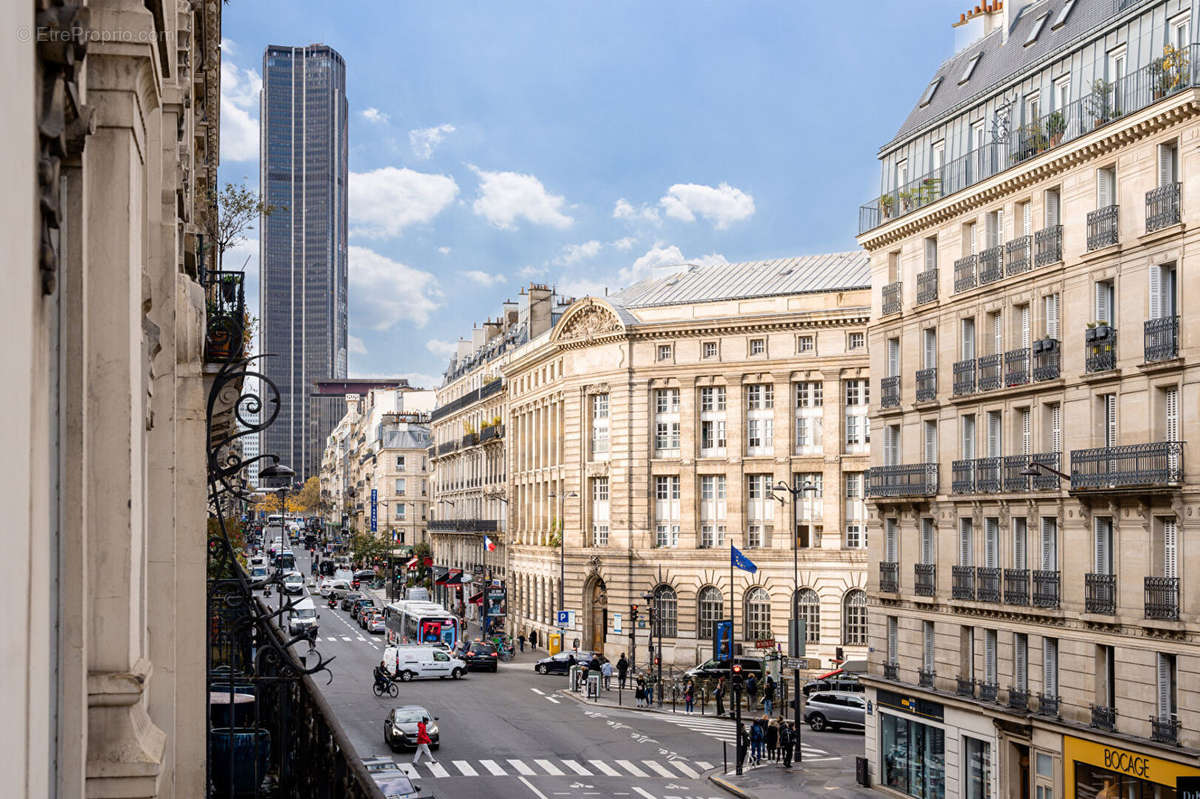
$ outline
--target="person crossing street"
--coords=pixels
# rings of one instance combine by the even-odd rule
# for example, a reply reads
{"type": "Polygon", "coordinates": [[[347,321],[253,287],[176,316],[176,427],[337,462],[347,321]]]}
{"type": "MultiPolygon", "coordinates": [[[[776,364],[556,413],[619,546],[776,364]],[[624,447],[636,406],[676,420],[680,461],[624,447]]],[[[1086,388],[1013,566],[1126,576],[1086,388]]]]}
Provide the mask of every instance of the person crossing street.
{"type": "Polygon", "coordinates": [[[430,763],[437,763],[430,752],[429,745],[432,742],[427,730],[428,717],[423,717],[417,724],[417,745],[412,762],[414,765],[420,761],[422,754],[427,755],[430,763]]]}

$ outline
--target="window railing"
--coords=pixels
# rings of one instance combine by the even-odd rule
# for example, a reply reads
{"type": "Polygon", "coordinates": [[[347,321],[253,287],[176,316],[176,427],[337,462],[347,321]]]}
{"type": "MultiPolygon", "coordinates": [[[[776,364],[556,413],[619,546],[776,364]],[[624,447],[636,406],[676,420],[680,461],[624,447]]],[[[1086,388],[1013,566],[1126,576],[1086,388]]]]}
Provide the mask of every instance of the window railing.
{"type": "Polygon", "coordinates": [[[1032,603],[1034,607],[1049,609],[1057,609],[1060,605],[1060,586],[1061,576],[1059,570],[1033,570],[1032,575],[1033,588],[1032,593],[1032,603]]]}
{"type": "Polygon", "coordinates": [[[1024,711],[1028,709],[1029,700],[1030,696],[1027,688],[1019,688],[1010,685],[1008,688],[1008,705],[1011,709],[1024,711]]]}
{"type": "Polygon", "coordinates": [[[1004,277],[1004,246],[998,244],[981,252],[979,260],[979,283],[982,285],[1000,280],[1004,277]]]}
{"type": "Polygon", "coordinates": [[[1030,348],[1021,348],[1005,352],[1005,386],[1009,387],[1027,384],[1030,380],[1030,348]]]}
{"type": "Polygon", "coordinates": [[[952,465],[952,478],[951,493],[956,494],[975,494],[975,469],[976,459],[966,459],[964,460],[953,460],[952,465]]]}
{"type": "Polygon", "coordinates": [[[956,260],[954,266],[954,288],[955,294],[975,288],[978,284],[977,277],[977,255],[973,254],[956,260]]]}
{"type": "Polygon", "coordinates": [[[885,285],[882,290],[882,315],[887,315],[897,313],[901,310],[901,297],[902,283],[898,281],[885,285]]]}
{"type": "Polygon", "coordinates": [[[995,682],[989,682],[985,680],[980,680],[978,687],[978,697],[981,701],[996,702],[998,695],[998,684],[995,682]]]}
{"type": "Polygon", "coordinates": [[[1091,707],[1091,719],[1090,726],[1094,728],[1110,732],[1116,731],[1116,709],[1113,707],[1093,704],[1091,707]]]}
{"type": "Polygon", "coordinates": [[[1181,184],[1177,182],[1157,187],[1147,192],[1145,196],[1146,210],[1146,229],[1147,233],[1161,229],[1180,222],[1181,218],[1180,200],[1181,192],[1181,184]]]}
{"type": "Polygon", "coordinates": [[[1035,266],[1040,267],[1060,262],[1062,261],[1062,235],[1063,229],[1062,225],[1053,225],[1038,231],[1034,234],[1035,266]]]}
{"type": "Polygon", "coordinates": [[[930,367],[916,371],[916,402],[923,402],[931,401],[936,398],[937,386],[937,371],[936,367],[930,367]]]}
{"type": "Polygon", "coordinates": [[[951,598],[956,599],[975,600],[975,570],[974,566],[952,565],[952,589],[951,598]]]}
{"type": "Polygon", "coordinates": [[[866,495],[872,497],[934,496],[938,489],[938,463],[920,463],[913,464],[872,467],[867,472],[866,495]]]}
{"type": "Polygon", "coordinates": [[[1060,708],[1060,697],[1056,694],[1038,693],[1038,701],[1037,714],[1045,716],[1058,717],[1060,708]]]}
{"type": "Polygon", "coordinates": [[[918,683],[919,687],[928,688],[933,688],[934,686],[936,673],[935,675],[935,670],[922,668],[918,672],[918,683]]]}
{"type": "Polygon", "coordinates": [[[1033,380],[1040,381],[1057,379],[1060,375],[1060,367],[1061,361],[1059,340],[1048,338],[1033,342],[1033,380]]]}
{"type": "Polygon", "coordinates": [[[955,396],[963,396],[975,393],[976,389],[976,381],[977,365],[976,358],[955,362],[953,369],[953,392],[955,396]]]}
{"type": "Polygon", "coordinates": [[[1032,236],[1026,235],[1017,238],[1007,243],[1005,252],[1006,268],[1007,275],[1011,276],[1028,271],[1032,268],[1031,250],[1032,236]]]}
{"type": "Polygon", "coordinates": [[[885,662],[883,665],[883,673],[884,679],[894,682],[898,682],[898,664],[894,662],[885,662]]]}
{"type": "Polygon", "coordinates": [[[1153,442],[1153,443],[1075,450],[1071,452],[1071,490],[1101,490],[1126,487],[1169,487],[1181,482],[1183,473],[1183,442],[1153,442]]]}
{"type": "Polygon", "coordinates": [[[1144,321],[1144,359],[1146,363],[1150,363],[1173,359],[1179,356],[1179,316],[1168,316],[1144,321]]]}
{"type": "Polygon", "coordinates": [[[206,317],[204,354],[206,362],[227,362],[241,358],[247,347],[244,278],[244,272],[211,270],[203,272],[202,281],[206,298],[206,317]]]}
{"type": "Polygon", "coordinates": [[[1115,614],[1116,606],[1116,574],[1085,573],[1085,611],[1091,613],[1109,615],[1115,614]]]}
{"type": "Polygon", "coordinates": [[[1011,493],[1023,492],[1031,490],[1055,490],[1059,488],[1059,478],[1052,472],[1039,468],[1036,476],[1028,476],[1023,473],[1029,469],[1030,462],[1059,470],[1060,454],[1054,452],[1004,456],[1003,491],[1011,493]]]}
{"type": "Polygon", "coordinates": [[[956,677],[956,688],[955,692],[957,696],[968,697],[974,697],[975,693],[975,680],[960,675],[956,677]]]}
{"type": "Polygon", "coordinates": [[[464,532],[496,532],[498,528],[498,520],[486,519],[444,519],[440,520],[428,520],[427,529],[431,531],[464,532]]]}
{"type": "Polygon", "coordinates": [[[898,575],[899,565],[897,562],[879,562],[879,590],[884,593],[897,593],[899,589],[898,575]]]}
{"type": "Polygon", "coordinates": [[[1178,577],[1163,577],[1147,576],[1144,583],[1145,599],[1145,615],[1146,619],[1165,620],[1178,620],[1180,607],[1179,591],[1180,583],[1178,577]]]}
{"type": "Polygon", "coordinates": [[[1166,716],[1156,716],[1150,716],[1151,726],[1151,739],[1156,742],[1177,745],[1180,723],[1178,718],[1174,715],[1166,716]]]}
{"type": "Polygon", "coordinates": [[[914,589],[916,595],[931,597],[935,596],[936,590],[936,565],[931,563],[918,563],[914,565],[914,589]]]}
{"type": "Polygon", "coordinates": [[[1003,460],[1000,456],[989,457],[976,459],[975,464],[975,493],[997,493],[1002,489],[1001,472],[1003,460]]]}
{"type": "Polygon", "coordinates": [[[1101,324],[1085,330],[1085,372],[1094,373],[1111,370],[1117,368],[1117,330],[1108,325],[1101,324]]]}
{"type": "Polygon", "coordinates": [[[935,266],[934,268],[928,268],[917,274],[917,283],[916,304],[922,304],[934,301],[938,298],[938,270],[935,266]]]}
{"type": "Polygon", "coordinates": [[[1092,251],[1118,243],[1118,216],[1119,206],[1113,204],[1087,213],[1087,251],[1092,251]]]}
{"type": "Polygon", "coordinates": [[[999,603],[1001,594],[1001,569],[992,567],[978,567],[976,571],[976,597],[977,601],[999,603]]]}
{"type": "Polygon", "coordinates": [[[482,427],[479,434],[479,439],[480,443],[495,439],[503,438],[504,434],[504,424],[497,424],[482,427]]]}
{"type": "Polygon", "coordinates": [[[1026,569],[1004,569],[1004,600],[1005,604],[1021,606],[1029,605],[1030,570],[1026,569]]]}
{"type": "Polygon", "coordinates": [[[900,375],[896,375],[881,378],[881,400],[880,405],[884,408],[900,406],[900,375]]]}
{"type": "Polygon", "coordinates": [[[1002,376],[1003,353],[995,353],[989,355],[979,356],[978,361],[978,390],[982,392],[996,389],[1001,386],[1002,376]]]}

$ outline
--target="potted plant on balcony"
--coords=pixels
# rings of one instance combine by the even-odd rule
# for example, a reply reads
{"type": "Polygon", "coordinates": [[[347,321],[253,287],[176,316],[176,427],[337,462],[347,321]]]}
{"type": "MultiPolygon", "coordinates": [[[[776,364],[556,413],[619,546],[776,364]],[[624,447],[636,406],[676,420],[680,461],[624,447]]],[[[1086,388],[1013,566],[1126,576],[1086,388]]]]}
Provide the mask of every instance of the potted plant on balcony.
{"type": "Polygon", "coordinates": [[[222,296],[226,303],[231,304],[236,301],[239,276],[231,274],[221,275],[219,283],[222,296]]]}
{"type": "Polygon", "coordinates": [[[1066,127],[1066,121],[1065,116],[1061,110],[1052,112],[1047,118],[1046,131],[1048,139],[1048,147],[1055,147],[1060,144],[1064,135],[1066,127]]]}
{"type": "Polygon", "coordinates": [[[906,213],[912,210],[916,206],[919,199],[919,191],[914,189],[910,190],[905,189],[898,192],[902,212],[906,213]]]}
{"type": "Polygon", "coordinates": [[[231,359],[233,355],[235,324],[235,319],[230,313],[224,310],[214,301],[210,300],[207,305],[207,312],[205,330],[205,347],[206,359],[210,361],[226,361],[231,359]]]}
{"type": "Polygon", "coordinates": [[[1162,56],[1153,60],[1150,65],[1154,98],[1158,100],[1185,84],[1188,68],[1188,55],[1186,49],[1178,49],[1168,43],[1164,48],[1162,56]]]}
{"type": "Polygon", "coordinates": [[[1106,341],[1111,337],[1112,329],[1108,322],[1096,321],[1087,323],[1087,329],[1085,336],[1087,342],[1101,342],[1106,341]]]}
{"type": "Polygon", "coordinates": [[[1112,101],[1113,84],[1101,78],[1095,80],[1092,85],[1092,91],[1088,99],[1089,112],[1097,126],[1105,124],[1119,114],[1114,112],[1112,101]]]}
{"type": "Polygon", "coordinates": [[[891,218],[895,203],[895,197],[890,194],[886,193],[879,196],[878,204],[883,220],[891,218]]]}

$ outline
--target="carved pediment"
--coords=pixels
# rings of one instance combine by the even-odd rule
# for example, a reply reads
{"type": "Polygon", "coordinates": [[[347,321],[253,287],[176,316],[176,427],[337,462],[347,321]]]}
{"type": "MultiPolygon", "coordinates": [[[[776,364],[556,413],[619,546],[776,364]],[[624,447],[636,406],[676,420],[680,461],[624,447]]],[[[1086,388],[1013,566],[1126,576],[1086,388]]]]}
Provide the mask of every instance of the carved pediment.
{"type": "Polygon", "coordinates": [[[599,304],[589,304],[577,310],[568,317],[558,337],[562,340],[589,340],[606,334],[619,332],[623,330],[621,322],[611,310],[599,304]]]}

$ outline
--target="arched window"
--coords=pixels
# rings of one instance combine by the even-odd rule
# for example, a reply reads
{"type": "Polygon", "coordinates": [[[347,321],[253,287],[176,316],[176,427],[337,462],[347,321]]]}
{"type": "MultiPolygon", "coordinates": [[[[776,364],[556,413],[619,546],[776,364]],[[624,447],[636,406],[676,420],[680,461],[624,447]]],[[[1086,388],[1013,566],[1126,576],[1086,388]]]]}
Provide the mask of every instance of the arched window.
{"type": "Polygon", "coordinates": [[[865,592],[859,589],[852,589],[846,593],[843,602],[843,642],[847,645],[867,645],[867,598],[865,592]]]}
{"type": "Polygon", "coordinates": [[[664,584],[657,587],[653,592],[654,602],[654,631],[657,638],[677,637],[677,601],[675,591],[669,586],[664,584]]]}
{"type": "Polygon", "coordinates": [[[797,617],[805,621],[806,629],[805,641],[809,643],[820,643],[820,600],[818,595],[812,588],[803,588],[796,593],[797,617]]]}
{"type": "Polygon", "coordinates": [[[698,634],[700,639],[706,641],[712,638],[714,631],[714,623],[722,617],[723,607],[723,597],[719,589],[713,586],[705,586],[698,594],[698,634]]]}
{"type": "Polygon", "coordinates": [[[760,587],[754,587],[747,592],[745,600],[745,640],[763,640],[771,637],[770,605],[770,599],[766,590],[760,587]]]}

